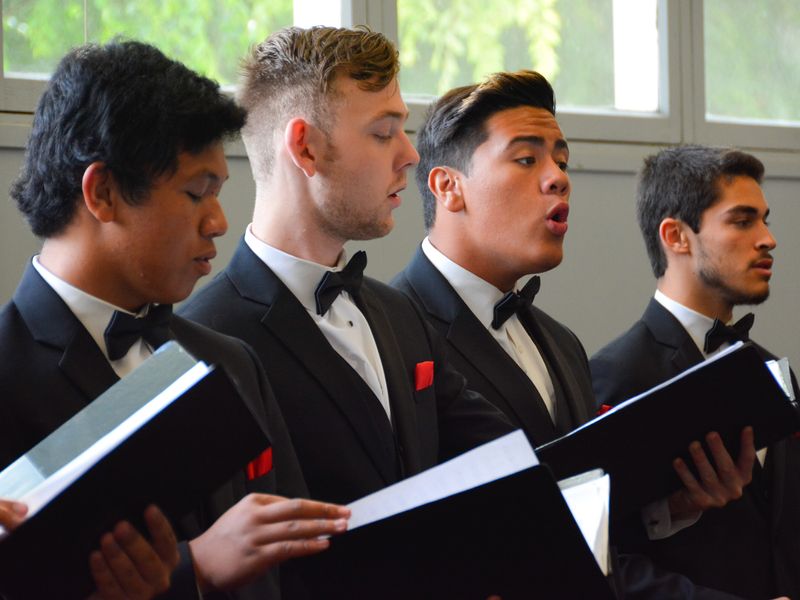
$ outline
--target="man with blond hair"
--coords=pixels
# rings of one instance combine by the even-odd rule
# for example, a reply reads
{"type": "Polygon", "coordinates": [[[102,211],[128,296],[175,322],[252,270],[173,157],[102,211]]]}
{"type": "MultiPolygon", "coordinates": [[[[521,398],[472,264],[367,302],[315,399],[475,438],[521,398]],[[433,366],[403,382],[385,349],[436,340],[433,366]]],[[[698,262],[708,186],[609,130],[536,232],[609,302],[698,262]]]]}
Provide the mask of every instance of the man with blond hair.
{"type": "Polygon", "coordinates": [[[242,134],[256,183],[255,214],[232,261],[222,274],[192,298],[182,314],[251,344],[262,360],[282,409],[311,495],[330,501],[347,503],[511,430],[503,416],[486,401],[465,388],[464,378],[450,368],[440,340],[429,328],[413,303],[395,290],[361,274],[367,258],[363,251],[345,261],[344,242],[382,237],[391,231],[408,169],[419,159],[403,128],[408,113],[397,83],[397,51],[383,35],[364,29],[286,28],[255,47],[244,62],[244,75],[237,98],[250,115],[242,134]]]}

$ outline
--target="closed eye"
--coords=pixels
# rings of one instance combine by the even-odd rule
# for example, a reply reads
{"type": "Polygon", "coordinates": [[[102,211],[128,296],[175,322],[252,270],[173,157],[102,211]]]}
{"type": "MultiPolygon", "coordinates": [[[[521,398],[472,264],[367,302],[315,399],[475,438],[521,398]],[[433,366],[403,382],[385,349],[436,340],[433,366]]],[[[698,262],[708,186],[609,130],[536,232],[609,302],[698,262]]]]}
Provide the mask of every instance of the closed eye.
{"type": "Polygon", "coordinates": [[[733,222],[734,225],[739,228],[746,228],[752,225],[754,222],[750,219],[744,219],[742,220],[737,220],[733,222]]]}
{"type": "Polygon", "coordinates": [[[529,166],[535,164],[536,160],[535,157],[531,156],[527,156],[515,159],[515,163],[516,162],[522,165],[529,166]]]}

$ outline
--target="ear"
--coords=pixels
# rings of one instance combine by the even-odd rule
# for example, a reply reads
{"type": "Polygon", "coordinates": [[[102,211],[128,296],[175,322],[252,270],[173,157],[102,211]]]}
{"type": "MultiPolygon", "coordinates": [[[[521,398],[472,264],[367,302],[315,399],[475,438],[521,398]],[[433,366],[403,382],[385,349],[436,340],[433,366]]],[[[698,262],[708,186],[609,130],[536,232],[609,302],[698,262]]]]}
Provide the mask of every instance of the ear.
{"type": "Polygon", "coordinates": [[[83,175],[82,182],[83,202],[90,214],[99,222],[106,223],[113,221],[115,217],[115,207],[117,195],[116,188],[116,182],[104,163],[100,162],[93,162],[86,169],[83,175]]]}
{"type": "Polygon", "coordinates": [[[659,235],[662,246],[667,254],[691,254],[691,246],[686,223],[678,219],[670,218],[666,218],[659,224],[659,235]]]}
{"type": "Polygon", "coordinates": [[[461,174],[459,171],[450,167],[438,166],[431,169],[428,176],[428,187],[439,203],[444,209],[450,212],[459,212],[465,209],[465,205],[460,180],[461,174]]]}
{"type": "Polygon", "coordinates": [[[295,166],[302,171],[308,177],[312,177],[317,171],[318,144],[324,141],[324,134],[317,128],[302,118],[293,118],[286,126],[284,134],[284,146],[295,166]]]}

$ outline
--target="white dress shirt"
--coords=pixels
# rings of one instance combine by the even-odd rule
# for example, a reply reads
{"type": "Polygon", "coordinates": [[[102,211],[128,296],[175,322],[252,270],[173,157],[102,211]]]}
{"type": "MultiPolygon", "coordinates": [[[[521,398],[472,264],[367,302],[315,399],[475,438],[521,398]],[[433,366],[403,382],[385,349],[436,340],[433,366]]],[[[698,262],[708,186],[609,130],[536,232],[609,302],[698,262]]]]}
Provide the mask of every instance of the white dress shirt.
{"type": "Polygon", "coordinates": [[[346,265],[346,259],[343,251],[335,268],[331,268],[290,255],[267,244],[256,237],[248,224],[245,236],[245,242],[261,261],[266,264],[294,295],[306,310],[333,348],[360,376],[379,400],[391,423],[391,412],[388,391],[384,371],[376,342],[366,319],[348,292],[341,292],[324,315],[317,315],[314,291],[327,270],[339,271],[346,265]]]}
{"type": "Polygon", "coordinates": [[[541,396],[554,423],[555,421],[555,395],[553,383],[540,351],[515,313],[497,330],[491,326],[495,304],[506,294],[493,285],[455,263],[433,246],[426,236],[421,246],[425,255],[450,284],[467,306],[504,350],[527,375],[541,396]]]}
{"type": "MultiPolygon", "coordinates": [[[[149,306],[138,313],[132,313],[91,295],[73,286],[46,269],[35,255],[32,262],[35,269],[65,303],[88,332],[104,355],[108,360],[108,353],[104,337],[104,332],[110,321],[114,311],[124,312],[136,317],[146,316],[149,306]]],[[[141,337],[131,347],[126,355],[120,359],[113,361],[109,360],[110,365],[117,375],[121,378],[130,373],[152,354],[152,349],[141,337]]]]}

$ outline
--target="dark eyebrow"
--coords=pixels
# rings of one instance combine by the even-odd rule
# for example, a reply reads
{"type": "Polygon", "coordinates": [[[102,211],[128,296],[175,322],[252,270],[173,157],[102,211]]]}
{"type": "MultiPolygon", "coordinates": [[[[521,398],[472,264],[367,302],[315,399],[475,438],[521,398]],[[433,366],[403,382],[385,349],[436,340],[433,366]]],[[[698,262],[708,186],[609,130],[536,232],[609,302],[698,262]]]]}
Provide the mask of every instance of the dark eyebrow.
{"type": "MultiPolygon", "coordinates": [[[[546,144],[545,139],[540,136],[518,136],[511,139],[507,145],[507,149],[518,144],[527,144],[539,147],[545,146],[546,144]]],[[[569,148],[567,142],[562,138],[558,138],[554,144],[554,150],[564,150],[569,153],[569,148]]]]}
{"type": "MultiPolygon", "coordinates": [[[[727,214],[731,216],[757,216],[759,211],[755,207],[744,205],[738,205],[728,209],[727,214]]],[[[770,213],[768,209],[765,214],[765,218],[770,213]]]]}

